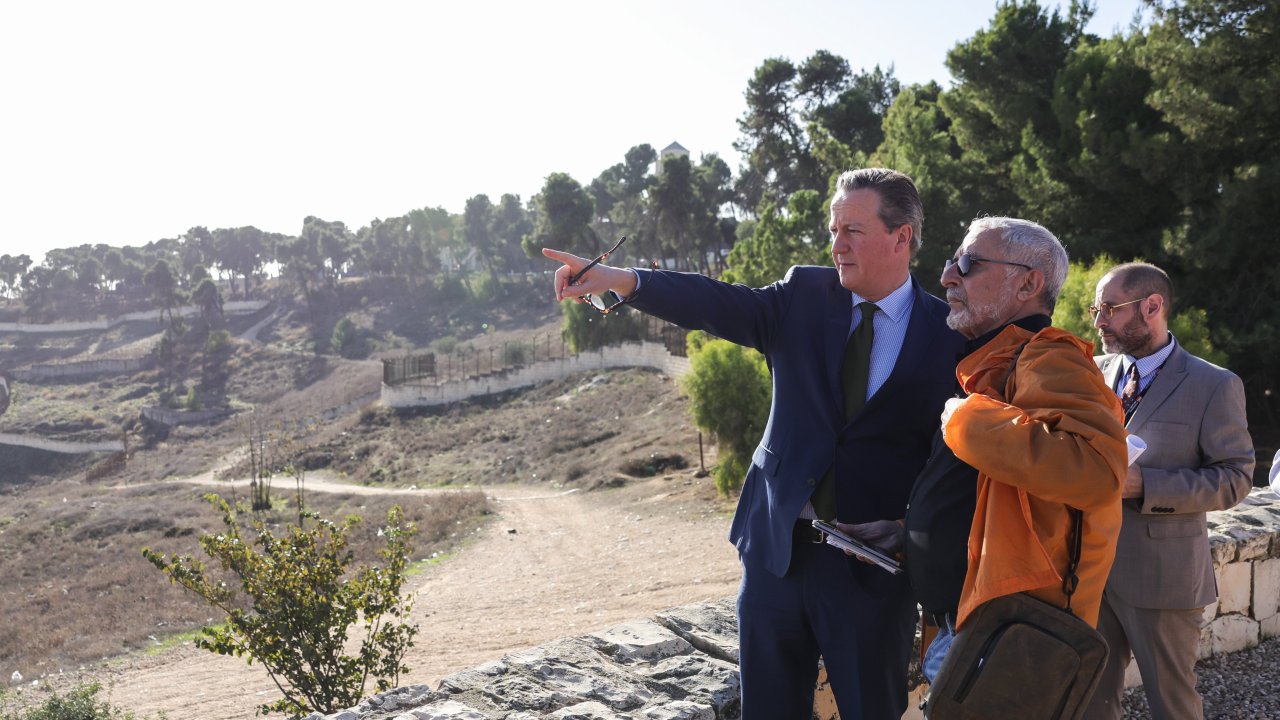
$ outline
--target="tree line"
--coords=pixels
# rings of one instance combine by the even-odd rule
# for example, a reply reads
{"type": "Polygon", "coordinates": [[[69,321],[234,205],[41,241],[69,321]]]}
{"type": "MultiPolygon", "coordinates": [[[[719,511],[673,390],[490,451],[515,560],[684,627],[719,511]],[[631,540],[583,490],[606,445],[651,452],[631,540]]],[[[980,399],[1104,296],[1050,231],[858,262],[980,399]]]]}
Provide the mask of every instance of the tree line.
{"type": "Polygon", "coordinates": [[[308,305],[349,276],[373,276],[407,292],[441,289],[474,267],[468,286],[479,301],[501,300],[508,277],[544,268],[536,250],[551,245],[591,256],[624,234],[630,238],[620,261],[653,262],[755,285],[773,282],[793,263],[827,263],[826,205],[833,176],[848,168],[882,164],[913,176],[926,204],[925,243],[914,270],[930,290],[970,219],[980,215],[1012,215],[1040,221],[1060,236],[1074,260],[1088,265],[1101,255],[1155,262],[1169,271],[1179,292],[1175,310],[1203,309],[1210,339],[1245,381],[1252,405],[1274,423],[1280,307],[1269,301],[1280,289],[1276,229],[1280,224],[1280,75],[1280,8],[1265,0],[1149,0],[1149,21],[1106,39],[1084,31],[1094,9],[1088,2],[1054,10],[1028,0],[1000,3],[991,19],[947,54],[950,83],[901,84],[890,68],[853,71],[847,60],[822,50],[799,62],[784,58],[764,59],[747,82],[736,147],[743,159],[736,172],[715,154],[659,156],[652,146],[640,143],[586,184],[554,171],[534,197],[476,195],[459,215],[428,206],[351,231],[344,223],[308,216],[296,236],[267,233],[255,228],[193,229],[181,236],[130,249],[88,245],[51,251],[37,267],[25,256],[0,256],[0,292],[21,298],[29,315],[83,313],[84,299],[151,298],[144,279],[157,262],[166,262],[179,290],[192,292],[204,276],[217,275],[238,295],[252,295],[267,274],[278,273],[308,305]]]}

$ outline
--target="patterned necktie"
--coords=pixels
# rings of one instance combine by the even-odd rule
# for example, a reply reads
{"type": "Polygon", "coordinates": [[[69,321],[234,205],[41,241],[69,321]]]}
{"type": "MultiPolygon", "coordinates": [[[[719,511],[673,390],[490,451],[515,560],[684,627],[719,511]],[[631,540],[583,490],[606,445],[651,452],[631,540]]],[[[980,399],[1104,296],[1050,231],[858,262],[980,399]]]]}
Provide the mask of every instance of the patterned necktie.
{"type": "Polygon", "coordinates": [[[1140,383],[1140,378],[1136,363],[1130,365],[1130,371],[1127,375],[1127,379],[1120,393],[1120,398],[1126,421],[1130,418],[1140,399],[1139,389],[1140,383]]]}
{"type": "MultiPolygon", "coordinates": [[[[845,421],[850,421],[859,413],[865,404],[868,385],[871,352],[874,336],[874,315],[878,308],[874,303],[864,302],[857,305],[861,310],[861,320],[847,341],[842,361],[841,380],[845,403],[845,421]]],[[[836,516],[834,465],[822,479],[810,498],[817,517],[824,520],[834,520],[836,516]]]]}

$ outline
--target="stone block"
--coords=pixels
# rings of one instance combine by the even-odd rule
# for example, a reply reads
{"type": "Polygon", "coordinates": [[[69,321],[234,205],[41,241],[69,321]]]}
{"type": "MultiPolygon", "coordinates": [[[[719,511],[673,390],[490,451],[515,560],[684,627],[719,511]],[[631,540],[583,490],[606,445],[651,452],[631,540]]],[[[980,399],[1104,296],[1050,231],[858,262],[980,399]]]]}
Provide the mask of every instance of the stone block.
{"type": "Polygon", "coordinates": [[[736,665],[738,661],[738,639],[734,598],[727,598],[719,601],[691,604],[669,609],[654,616],[655,621],[686,640],[699,651],[736,665]]]}
{"type": "Polygon", "coordinates": [[[1197,651],[1197,659],[1202,660],[1213,656],[1213,627],[1211,623],[1202,627],[1197,651]]]}
{"type": "Polygon", "coordinates": [[[417,708],[394,719],[399,720],[488,720],[489,716],[476,709],[454,700],[445,700],[417,708]]]}
{"type": "Polygon", "coordinates": [[[589,701],[562,708],[545,717],[557,720],[619,720],[619,716],[609,707],[599,702],[593,701],[589,701]]]}
{"type": "Polygon", "coordinates": [[[1221,567],[1228,563],[1235,561],[1237,553],[1237,546],[1234,540],[1225,536],[1216,534],[1210,536],[1210,548],[1211,554],[1215,567],[1221,567]]]}
{"type": "Polygon", "coordinates": [[[691,653],[695,650],[690,643],[658,623],[648,620],[642,620],[624,624],[587,636],[588,640],[596,643],[599,650],[621,662],[645,662],[652,663],[670,657],[691,653]]]}
{"type": "Polygon", "coordinates": [[[1260,641],[1260,627],[1258,622],[1243,615],[1223,615],[1214,621],[1210,627],[1212,634],[1212,651],[1214,655],[1233,652],[1256,646],[1260,641]]]}
{"type": "MultiPolygon", "coordinates": [[[[1269,557],[1274,529],[1250,524],[1227,528],[1224,533],[1236,541],[1237,548],[1236,561],[1249,561],[1261,558],[1269,557]]],[[[1250,516],[1241,516],[1240,520],[1248,519],[1253,522],[1260,522],[1250,516]]]]}
{"type": "Polygon", "coordinates": [[[1216,600],[1204,608],[1200,625],[1202,629],[1209,625],[1218,615],[1219,601],[1216,600]]]}
{"type": "Polygon", "coordinates": [[[1280,559],[1268,558],[1253,562],[1253,586],[1252,617],[1257,620],[1263,620],[1271,617],[1280,612],[1280,559]]]}
{"type": "Polygon", "coordinates": [[[717,715],[714,709],[706,705],[681,700],[677,700],[655,707],[649,708],[637,713],[637,717],[647,720],[716,720],[717,715]]]}
{"type": "Polygon", "coordinates": [[[1252,564],[1243,562],[1232,562],[1217,569],[1217,581],[1219,593],[1219,615],[1226,615],[1232,613],[1248,614],[1251,597],[1252,571],[1252,564]]]}
{"type": "Polygon", "coordinates": [[[735,717],[740,703],[740,676],[736,665],[699,653],[663,659],[651,666],[635,666],[630,669],[637,675],[649,681],[648,685],[660,694],[676,700],[683,700],[712,708],[720,719],[735,717]]]}
{"type": "Polygon", "coordinates": [[[1280,635],[1280,613],[1260,621],[1260,627],[1261,635],[1264,639],[1274,637],[1280,635]]]}

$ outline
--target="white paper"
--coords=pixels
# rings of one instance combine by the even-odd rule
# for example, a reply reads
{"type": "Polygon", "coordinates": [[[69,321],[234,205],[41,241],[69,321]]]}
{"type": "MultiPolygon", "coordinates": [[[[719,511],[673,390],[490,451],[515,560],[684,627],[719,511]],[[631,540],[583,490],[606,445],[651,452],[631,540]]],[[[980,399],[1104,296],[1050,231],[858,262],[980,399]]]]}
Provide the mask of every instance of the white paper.
{"type": "Polygon", "coordinates": [[[1128,465],[1133,465],[1135,462],[1147,448],[1145,441],[1138,436],[1130,434],[1126,437],[1126,442],[1128,450],[1128,465]]]}

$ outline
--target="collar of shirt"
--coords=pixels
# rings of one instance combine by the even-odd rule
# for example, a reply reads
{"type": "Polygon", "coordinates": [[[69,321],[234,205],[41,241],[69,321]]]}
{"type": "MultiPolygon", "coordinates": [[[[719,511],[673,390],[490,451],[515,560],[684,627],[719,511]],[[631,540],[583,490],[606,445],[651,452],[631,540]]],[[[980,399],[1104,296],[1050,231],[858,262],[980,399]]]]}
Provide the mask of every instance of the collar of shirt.
{"type": "Polygon", "coordinates": [[[1120,377],[1126,377],[1130,371],[1131,366],[1136,362],[1140,379],[1139,391],[1145,388],[1153,379],[1155,371],[1164,364],[1177,345],[1176,338],[1169,332],[1169,342],[1162,348],[1156,352],[1142,358],[1135,359],[1132,355],[1124,355],[1122,364],[1120,377]]]}
{"type": "MultiPolygon", "coordinates": [[[[880,300],[874,302],[886,319],[896,325],[905,318],[913,304],[914,296],[910,275],[902,285],[880,300]]],[[[851,322],[850,333],[860,321],[860,311],[857,306],[868,300],[856,293],[851,293],[854,310],[854,315],[851,322]]]]}

